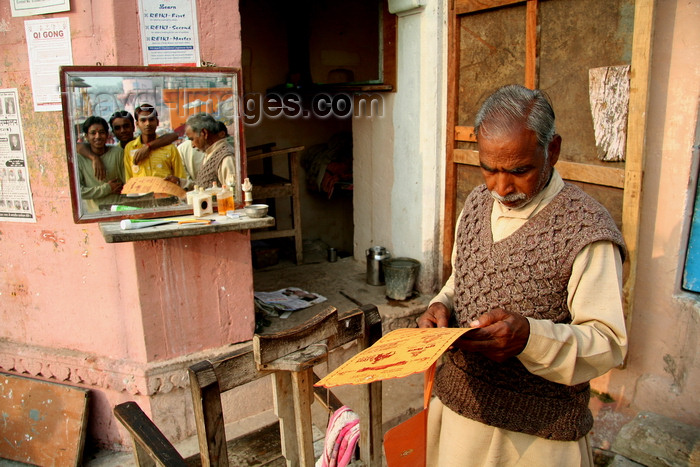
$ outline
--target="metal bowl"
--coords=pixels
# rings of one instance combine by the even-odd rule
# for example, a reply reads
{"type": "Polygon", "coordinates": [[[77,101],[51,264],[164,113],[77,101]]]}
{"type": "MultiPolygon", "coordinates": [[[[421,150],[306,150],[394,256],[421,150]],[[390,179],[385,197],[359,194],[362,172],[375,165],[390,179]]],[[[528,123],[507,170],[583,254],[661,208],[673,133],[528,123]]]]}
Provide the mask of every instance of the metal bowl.
{"type": "Polygon", "coordinates": [[[266,216],[268,211],[268,205],[264,204],[253,204],[244,208],[246,215],[251,218],[261,218],[266,216]]]}

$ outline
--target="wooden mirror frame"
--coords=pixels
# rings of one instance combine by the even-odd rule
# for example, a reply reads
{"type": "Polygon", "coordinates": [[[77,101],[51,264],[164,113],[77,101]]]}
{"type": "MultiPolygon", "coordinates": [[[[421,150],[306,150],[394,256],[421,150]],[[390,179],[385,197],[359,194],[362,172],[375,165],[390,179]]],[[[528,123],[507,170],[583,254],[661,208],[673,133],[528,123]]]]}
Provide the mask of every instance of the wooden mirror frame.
{"type": "Polygon", "coordinates": [[[83,223],[116,221],[124,219],[150,218],[192,214],[194,210],[183,201],[166,206],[141,208],[136,210],[115,212],[103,210],[90,214],[82,202],[78,164],[75,160],[80,139],[80,127],[85,118],[92,115],[102,116],[107,122],[114,111],[127,109],[133,115],[134,107],[142,103],[154,104],[159,113],[160,129],[167,122],[167,128],[184,138],[184,123],[188,116],[203,111],[215,112],[215,117],[225,122],[233,139],[239,172],[234,193],[236,204],[242,201],[241,182],[245,176],[243,124],[240,114],[241,90],[241,72],[235,68],[208,67],[204,68],[162,66],[157,67],[89,66],[62,66],[60,70],[60,82],[67,161],[74,223],[83,223]],[[112,77],[118,79],[139,79],[157,81],[152,88],[134,89],[124,93],[101,91],[94,102],[80,100],[88,95],[86,83],[112,77]],[[200,106],[182,107],[181,100],[189,103],[188,94],[205,103],[200,106]],[[205,81],[226,83],[225,87],[217,85],[199,86],[205,81]],[[191,85],[183,84],[193,80],[191,85]],[[168,89],[176,92],[166,93],[168,89]],[[206,106],[208,99],[212,104],[206,106]],[[139,98],[147,94],[145,99],[139,98]]]}

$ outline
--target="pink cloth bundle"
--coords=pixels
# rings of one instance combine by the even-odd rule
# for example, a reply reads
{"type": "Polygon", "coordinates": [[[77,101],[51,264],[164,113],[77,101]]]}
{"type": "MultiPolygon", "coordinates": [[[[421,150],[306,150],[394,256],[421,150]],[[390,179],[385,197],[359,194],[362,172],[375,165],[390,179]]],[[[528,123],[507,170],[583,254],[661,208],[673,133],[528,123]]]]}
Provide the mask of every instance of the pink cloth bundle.
{"type": "Polygon", "coordinates": [[[331,416],[326,433],[323,452],[316,463],[316,467],[344,467],[348,465],[351,460],[360,435],[360,423],[359,416],[346,406],[344,406],[339,409],[331,416]]]}

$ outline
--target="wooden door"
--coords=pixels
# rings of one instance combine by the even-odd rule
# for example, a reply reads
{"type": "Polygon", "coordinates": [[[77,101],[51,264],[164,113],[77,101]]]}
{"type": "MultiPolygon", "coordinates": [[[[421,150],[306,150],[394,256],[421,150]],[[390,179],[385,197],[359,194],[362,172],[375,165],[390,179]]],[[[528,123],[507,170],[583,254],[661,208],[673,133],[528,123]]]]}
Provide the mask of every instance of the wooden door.
{"type": "Polygon", "coordinates": [[[563,140],[561,155],[556,167],[564,179],[579,186],[606,206],[621,229],[629,251],[625,272],[625,307],[629,326],[632,293],[636,267],[639,208],[644,152],[648,81],[654,0],[452,0],[449,17],[449,42],[446,188],[443,257],[443,281],[451,272],[450,262],[456,220],[469,192],[482,182],[478,153],[472,126],[478,108],[486,97],[500,86],[515,83],[544,90],[551,98],[556,115],[556,127],[563,140]],[[625,162],[604,162],[598,159],[589,100],[589,70],[593,68],[630,65],[630,84],[625,162]]]}

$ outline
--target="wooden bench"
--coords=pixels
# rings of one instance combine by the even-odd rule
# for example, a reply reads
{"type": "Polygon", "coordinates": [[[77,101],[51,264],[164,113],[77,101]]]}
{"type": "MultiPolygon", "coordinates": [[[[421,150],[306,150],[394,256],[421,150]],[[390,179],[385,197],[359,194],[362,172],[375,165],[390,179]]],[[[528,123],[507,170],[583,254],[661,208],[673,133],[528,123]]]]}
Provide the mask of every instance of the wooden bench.
{"type": "MultiPolygon", "coordinates": [[[[332,350],[356,340],[359,352],[381,338],[381,319],[376,306],[365,305],[339,319],[336,309],[331,307],[307,322],[289,330],[270,335],[255,335],[251,346],[216,359],[202,361],[189,368],[190,383],[200,452],[198,459],[182,459],[166,438],[133,401],[115,406],[115,415],[128,429],[135,445],[134,454],[138,465],[191,465],[214,466],[261,465],[295,465],[309,467],[314,465],[311,412],[311,404],[314,398],[330,410],[335,410],[341,406],[340,400],[324,389],[312,387],[318,379],[313,372],[313,366],[326,360],[332,350]],[[226,440],[221,394],[272,374],[275,410],[280,422],[234,440],[226,440]]],[[[382,462],[381,395],[381,381],[353,388],[360,392],[358,405],[352,409],[360,416],[360,459],[368,466],[380,466],[382,462]]]]}

